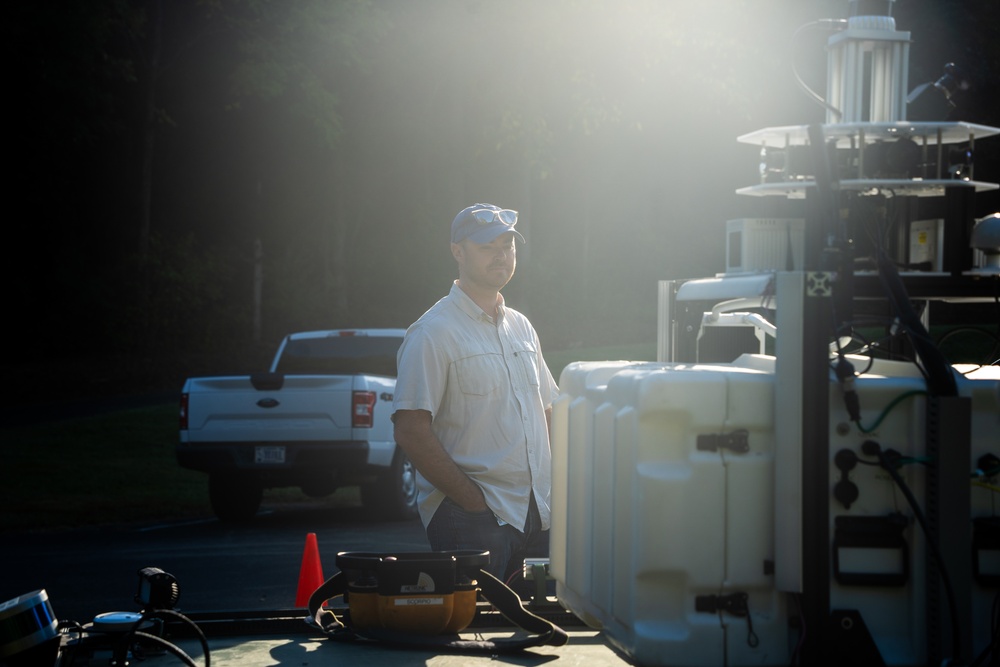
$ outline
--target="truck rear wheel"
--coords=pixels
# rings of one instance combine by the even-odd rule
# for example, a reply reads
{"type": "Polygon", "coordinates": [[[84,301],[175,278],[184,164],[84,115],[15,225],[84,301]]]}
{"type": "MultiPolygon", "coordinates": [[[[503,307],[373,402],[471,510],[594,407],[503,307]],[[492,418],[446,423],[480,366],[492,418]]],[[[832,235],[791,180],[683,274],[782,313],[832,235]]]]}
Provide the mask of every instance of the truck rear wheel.
{"type": "Polygon", "coordinates": [[[417,516],[417,500],[416,469],[401,450],[397,448],[390,468],[378,476],[375,482],[361,486],[361,497],[363,506],[380,518],[395,520],[408,520],[417,516]]]}
{"type": "Polygon", "coordinates": [[[254,517],[259,509],[263,495],[263,489],[261,485],[247,478],[236,475],[212,474],[209,478],[209,497],[213,511],[220,520],[226,522],[243,522],[248,521],[254,517]]]}

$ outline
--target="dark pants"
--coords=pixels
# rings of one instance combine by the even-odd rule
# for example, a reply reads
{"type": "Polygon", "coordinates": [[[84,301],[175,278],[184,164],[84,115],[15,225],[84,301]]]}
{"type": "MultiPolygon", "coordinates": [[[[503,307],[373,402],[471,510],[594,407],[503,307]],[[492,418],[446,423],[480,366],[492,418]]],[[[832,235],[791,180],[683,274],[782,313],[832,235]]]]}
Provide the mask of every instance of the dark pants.
{"type": "Polygon", "coordinates": [[[490,563],[486,570],[502,581],[509,582],[515,573],[521,571],[524,558],[547,558],[549,554],[549,531],[543,531],[536,502],[532,494],[524,532],[510,525],[499,525],[492,511],[468,512],[447,498],[439,506],[426,529],[431,548],[435,551],[463,550],[467,549],[490,550],[490,563]]]}

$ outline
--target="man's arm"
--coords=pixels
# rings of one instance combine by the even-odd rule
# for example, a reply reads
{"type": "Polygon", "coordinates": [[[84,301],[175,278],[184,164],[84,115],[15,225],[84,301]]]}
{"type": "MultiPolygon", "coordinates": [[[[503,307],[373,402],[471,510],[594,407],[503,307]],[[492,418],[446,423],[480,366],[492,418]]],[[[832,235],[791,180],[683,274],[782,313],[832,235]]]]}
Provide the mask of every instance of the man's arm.
{"type": "Polygon", "coordinates": [[[413,464],[430,483],[466,511],[475,512],[489,509],[480,488],[451,458],[431,429],[431,414],[424,410],[398,410],[394,415],[394,432],[395,440],[413,464]]]}

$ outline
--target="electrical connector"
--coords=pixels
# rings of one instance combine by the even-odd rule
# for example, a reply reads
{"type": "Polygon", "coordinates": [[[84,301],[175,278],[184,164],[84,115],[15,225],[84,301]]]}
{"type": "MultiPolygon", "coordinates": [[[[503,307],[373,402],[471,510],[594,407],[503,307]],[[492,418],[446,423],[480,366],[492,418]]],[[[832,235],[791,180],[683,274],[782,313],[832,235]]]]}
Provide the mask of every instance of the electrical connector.
{"type": "Polygon", "coordinates": [[[871,440],[866,440],[861,446],[862,453],[867,456],[878,457],[881,453],[881,447],[878,442],[871,440]]]}
{"type": "Polygon", "coordinates": [[[894,468],[900,468],[899,462],[903,457],[901,453],[891,448],[883,451],[879,458],[883,466],[890,466],[894,468]]]}
{"type": "Polygon", "coordinates": [[[856,390],[855,375],[855,369],[849,360],[842,354],[840,354],[834,369],[842,390],[846,409],[850,420],[856,423],[860,422],[861,417],[860,410],[860,401],[856,390]]]}

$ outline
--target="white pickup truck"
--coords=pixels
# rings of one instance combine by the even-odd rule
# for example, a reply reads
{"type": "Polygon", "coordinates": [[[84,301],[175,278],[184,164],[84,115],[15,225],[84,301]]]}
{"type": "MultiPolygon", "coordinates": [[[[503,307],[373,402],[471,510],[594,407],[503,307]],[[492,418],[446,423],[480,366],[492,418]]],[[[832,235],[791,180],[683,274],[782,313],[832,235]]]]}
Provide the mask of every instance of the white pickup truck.
{"type": "Polygon", "coordinates": [[[396,370],[396,354],[406,330],[400,329],[320,330],[290,334],[281,343],[268,372],[243,376],[189,378],[183,386],[180,409],[180,439],[176,452],[180,466],[209,473],[209,496],[214,513],[224,521],[247,521],[258,512],[264,489],[297,486],[310,497],[324,497],[342,486],[360,485],[362,503],[380,518],[397,519],[416,517],[416,472],[394,441],[391,417],[396,370]]]}

